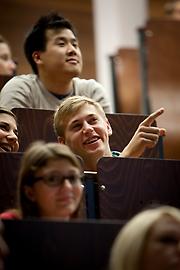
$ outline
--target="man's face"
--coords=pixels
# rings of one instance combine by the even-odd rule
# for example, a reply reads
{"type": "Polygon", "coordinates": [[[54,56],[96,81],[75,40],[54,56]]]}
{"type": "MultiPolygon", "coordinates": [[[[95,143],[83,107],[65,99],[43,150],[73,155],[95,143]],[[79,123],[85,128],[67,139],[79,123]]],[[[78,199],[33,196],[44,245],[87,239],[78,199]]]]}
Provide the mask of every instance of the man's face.
{"type": "Polygon", "coordinates": [[[72,77],[77,76],[81,73],[82,67],[82,57],[78,42],[72,31],[68,29],[59,29],[55,30],[46,30],[46,38],[47,42],[46,44],[46,48],[44,52],[39,52],[40,56],[39,67],[46,71],[46,73],[61,76],[64,78],[69,75],[72,77]]]}
{"type": "Polygon", "coordinates": [[[100,113],[98,109],[92,105],[87,104],[80,108],[76,113],[68,122],[64,134],[64,141],[71,149],[74,153],[82,157],[86,163],[90,159],[94,159],[95,161],[104,156],[109,156],[111,152],[109,146],[109,136],[112,132],[110,125],[108,121],[102,113],[100,113]]]}

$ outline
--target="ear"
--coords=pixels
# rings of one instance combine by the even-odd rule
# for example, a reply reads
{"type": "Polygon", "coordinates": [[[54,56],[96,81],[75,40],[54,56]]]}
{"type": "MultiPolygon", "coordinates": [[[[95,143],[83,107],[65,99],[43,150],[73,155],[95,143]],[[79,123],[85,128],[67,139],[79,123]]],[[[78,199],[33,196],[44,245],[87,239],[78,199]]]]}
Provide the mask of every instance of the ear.
{"type": "Polygon", "coordinates": [[[65,144],[65,139],[63,137],[59,136],[58,137],[58,142],[61,144],[65,144]]]}
{"type": "Polygon", "coordinates": [[[24,192],[26,196],[30,201],[34,202],[36,200],[35,197],[33,187],[28,186],[24,186],[24,192]]]}
{"type": "Polygon", "coordinates": [[[111,136],[112,134],[112,129],[108,119],[106,119],[107,128],[108,132],[108,135],[111,136]]]}
{"type": "Polygon", "coordinates": [[[37,64],[41,61],[40,52],[39,51],[35,51],[34,53],[33,51],[32,57],[36,64],[37,64]]]}

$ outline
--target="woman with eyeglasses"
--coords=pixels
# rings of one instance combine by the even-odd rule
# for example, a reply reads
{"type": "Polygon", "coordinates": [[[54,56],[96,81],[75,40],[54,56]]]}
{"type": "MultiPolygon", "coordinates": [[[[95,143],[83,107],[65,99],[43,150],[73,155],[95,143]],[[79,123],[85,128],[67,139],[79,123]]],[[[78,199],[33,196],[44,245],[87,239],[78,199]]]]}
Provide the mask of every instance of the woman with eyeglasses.
{"type": "MultiPolygon", "coordinates": [[[[83,186],[81,181],[82,177],[82,168],[80,162],[67,146],[55,143],[34,142],[23,155],[18,182],[18,192],[17,196],[18,200],[18,208],[20,211],[22,218],[33,218],[35,217],[49,219],[59,219],[68,220],[80,217],[80,211],[83,192],[83,186]]],[[[5,212],[0,216],[4,218],[5,212]]]]}

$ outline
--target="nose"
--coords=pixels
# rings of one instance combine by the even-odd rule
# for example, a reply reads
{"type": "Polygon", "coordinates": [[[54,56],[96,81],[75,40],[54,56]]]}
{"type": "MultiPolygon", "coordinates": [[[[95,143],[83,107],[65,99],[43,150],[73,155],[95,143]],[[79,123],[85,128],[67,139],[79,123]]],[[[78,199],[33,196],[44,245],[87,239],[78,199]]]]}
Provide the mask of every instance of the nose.
{"type": "Polygon", "coordinates": [[[64,178],[63,187],[69,188],[72,188],[72,184],[70,182],[68,178],[66,178],[65,180],[64,178]]]}
{"type": "Polygon", "coordinates": [[[11,131],[9,131],[7,135],[7,139],[11,141],[18,141],[18,137],[17,136],[12,129],[11,131]]]}
{"type": "Polygon", "coordinates": [[[13,76],[13,72],[14,73],[16,69],[16,65],[14,61],[13,60],[9,60],[8,67],[9,65],[9,69],[11,72],[13,76]]]}
{"type": "Polygon", "coordinates": [[[67,50],[69,54],[74,53],[72,54],[76,54],[76,49],[72,43],[69,43],[68,45],[68,49],[67,50]]]}
{"type": "Polygon", "coordinates": [[[83,132],[84,134],[89,133],[91,133],[93,131],[93,127],[88,123],[86,121],[83,125],[83,132]]]}

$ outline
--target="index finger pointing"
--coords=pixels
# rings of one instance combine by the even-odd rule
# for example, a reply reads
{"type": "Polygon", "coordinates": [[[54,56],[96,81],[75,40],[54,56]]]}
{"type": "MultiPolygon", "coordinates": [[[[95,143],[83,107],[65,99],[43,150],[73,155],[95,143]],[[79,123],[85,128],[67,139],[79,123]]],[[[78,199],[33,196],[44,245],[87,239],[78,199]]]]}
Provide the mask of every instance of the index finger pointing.
{"type": "Polygon", "coordinates": [[[148,116],[141,124],[142,125],[147,126],[151,126],[152,124],[156,119],[158,117],[162,114],[163,114],[164,110],[164,108],[161,108],[157,110],[148,116]]]}

